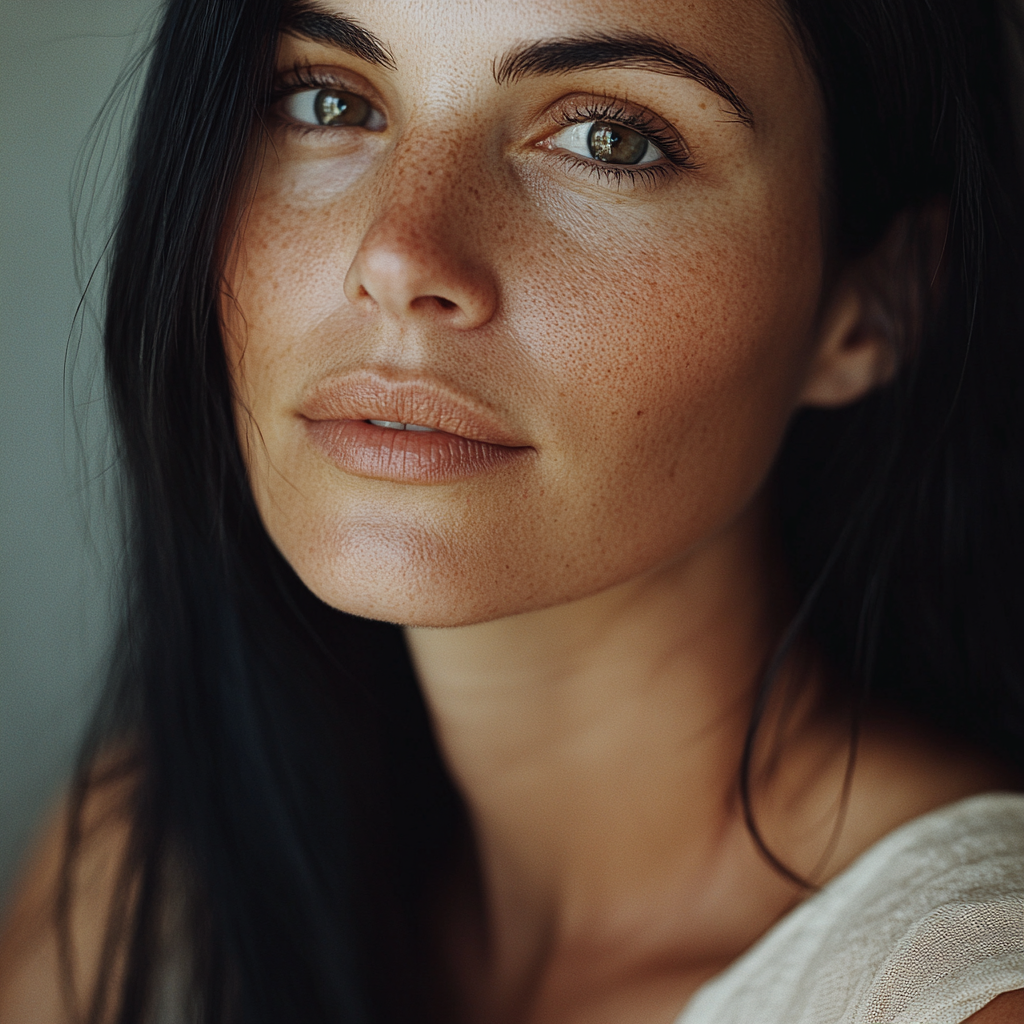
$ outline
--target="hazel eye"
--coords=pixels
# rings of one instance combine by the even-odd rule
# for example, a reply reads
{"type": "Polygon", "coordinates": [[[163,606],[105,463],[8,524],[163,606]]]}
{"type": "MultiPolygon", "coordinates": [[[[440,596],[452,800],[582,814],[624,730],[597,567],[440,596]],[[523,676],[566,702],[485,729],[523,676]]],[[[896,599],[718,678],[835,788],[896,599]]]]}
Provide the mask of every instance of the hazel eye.
{"type": "Polygon", "coordinates": [[[289,96],[284,103],[284,109],[288,116],[301,123],[329,127],[361,127],[375,129],[383,126],[383,118],[366,99],[348,91],[330,88],[301,90],[289,96]]]}
{"type": "Polygon", "coordinates": [[[662,151],[649,139],[641,133],[622,125],[599,121],[589,121],[567,127],[551,138],[551,142],[560,148],[579,156],[609,164],[626,165],[640,165],[654,162],[663,156],[662,151]]]}

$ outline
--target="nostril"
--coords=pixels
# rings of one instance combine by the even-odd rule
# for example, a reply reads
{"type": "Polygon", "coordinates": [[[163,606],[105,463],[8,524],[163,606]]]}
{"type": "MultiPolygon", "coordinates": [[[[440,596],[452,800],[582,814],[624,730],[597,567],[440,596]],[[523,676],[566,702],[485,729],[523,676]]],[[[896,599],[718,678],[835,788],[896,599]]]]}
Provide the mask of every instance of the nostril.
{"type": "Polygon", "coordinates": [[[409,308],[421,312],[427,312],[439,310],[445,312],[458,309],[458,303],[452,300],[436,294],[432,295],[428,294],[426,295],[421,295],[411,301],[409,308]]]}

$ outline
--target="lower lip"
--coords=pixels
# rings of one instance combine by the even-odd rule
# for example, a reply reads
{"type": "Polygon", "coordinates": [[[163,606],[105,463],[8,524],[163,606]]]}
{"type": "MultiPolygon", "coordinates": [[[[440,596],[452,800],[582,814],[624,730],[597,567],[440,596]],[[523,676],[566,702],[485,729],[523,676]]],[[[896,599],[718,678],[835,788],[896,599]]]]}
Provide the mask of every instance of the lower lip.
{"type": "Polygon", "coordinates": [[[375,479],[413,483],[446,483],[494,471],[522,459],[534,450],[529,447],[512,447],[478,441],[439,431],[409,431],[380,427],[362,420],[308,420],[307,427],[311,440],[335,465],[354,475],[375,479]]]}

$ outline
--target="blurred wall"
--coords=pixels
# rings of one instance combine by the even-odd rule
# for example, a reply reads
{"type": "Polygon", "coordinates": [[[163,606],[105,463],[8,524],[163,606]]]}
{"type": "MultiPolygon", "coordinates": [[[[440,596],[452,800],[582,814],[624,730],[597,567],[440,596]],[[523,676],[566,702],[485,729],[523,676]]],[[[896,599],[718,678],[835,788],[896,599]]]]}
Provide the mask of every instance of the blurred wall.
{"type": "MultiPolygon", "coordinates": [[[[71,224],[72,176],[92,123],[132,52],[140,50],[150,26],[155,0],[0,0],[0,907],[46,810],[61,790],[95,692],[99,666],[110,633],[113,514],[104,503],[105,430],[94,318],[80,318],[81,331],[71,332],[81,290],[76,283],[71,224]],[[66,393],[65,356],[70,360],[66,393]]],[[[95,219],[85,243],[95,259],[103,235],[102,216],[95,219]]],[[[116,132],[110,137],[104,163],[109,170],[114,159],[116,132]]],[[[102,214],[104,194],[99,190],[96,214],[102,214]]]]}

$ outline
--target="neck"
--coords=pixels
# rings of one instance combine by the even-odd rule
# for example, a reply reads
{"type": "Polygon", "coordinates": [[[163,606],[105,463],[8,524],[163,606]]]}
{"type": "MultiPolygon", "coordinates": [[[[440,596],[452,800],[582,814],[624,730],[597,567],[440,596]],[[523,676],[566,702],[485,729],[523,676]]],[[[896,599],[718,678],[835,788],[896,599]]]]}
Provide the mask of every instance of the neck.
{"type": "Polygon", "coordinates": [[[449,766],[470,810],[480,865],[486,935],[497,960],[516,965],[543,947],[592,944],[596,935],[620,942],[632,922],[651,928],[651,902],[688,888],[705,900],[723,873],[749,871],[752,852],[737,809],[737,772],[757,677],[787,609],[759,516],[752,512],[701,551],[623,585],[570,604],[467,627],[409,630],[408,640],[449,766]],[[740,838],[742,870],[730,852],[740,838]]]}

